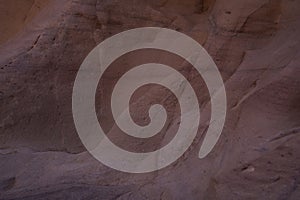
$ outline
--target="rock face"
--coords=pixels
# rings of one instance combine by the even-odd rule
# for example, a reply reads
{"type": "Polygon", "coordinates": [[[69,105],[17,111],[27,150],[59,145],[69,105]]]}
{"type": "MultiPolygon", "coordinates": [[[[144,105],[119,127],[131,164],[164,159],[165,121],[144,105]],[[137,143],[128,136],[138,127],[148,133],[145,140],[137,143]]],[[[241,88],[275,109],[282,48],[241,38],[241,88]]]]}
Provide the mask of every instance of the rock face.
{"type": "MultiPolygon", "coordinates": [[[[300,78],[300,2],[295,0],[187,0],[183,1],[177,0],[69,0],[32,0],[14,1],[0,1],[1,19],[0,48],[0,190],[0,199],[296,199],[300,199],[300,78]],[[130,174],[116,171],[101,164],[88,153],[81,143],[75,129],[72,116],[72,89],[76,74],[83,60],[94,47],[108,37],[125,30],[146,26],[165,27],[185,33],[203,45],[218,66],[224,81],[227,93],[228,108],[225,126],[220,139],[212,152],[205,159],[199,159],[198,154],[208,123],[210,106],[206,86],[201,80],[197,87],[204,92],[199,94],[202,121],[197,136],[192,146],[178,161],[163,169],[152,173],[140,174],[130,174]]],[[[140,98],[159,94],[159,90],[144,89],[138,90],[134,101],[138,106],[132,109],[133,117],[139,124],[147,123],[147,111],[151,103],[140,98]]],[[[111,87],[115,80],[114,73],[121,72],[125,63],[135,63],[136,57],[130,56],[115,66],[115,71],[107,74],[107,87],[111,87]]],[[[136,145],[133,151],[153,150],[153,143],[135,142],[122,138],[119,145],[127,146],[136,145]]],[[[164,100],[157,100],[166,106],[170,105],[170,111],[178,110],[175,98],[164,100]]],[[[167,134],[153,140],[158,147],[171,140],[167,134]]],[[[183,70],[192,82],[198,83],[199,77],[192,72],[183,70]]],[[[98,103],[107,94],[100,88],[96,98],[98,103]]],[[[107,111],[100,106],[96,106],[99,118],[107,111]]],[[[167,122],[171,124],[169,133],[172,134],[175,118],[167,122]]],[[[111,120],[105,118],[103,122],[113,125],[111,120]]],[[[112,133],[111,138],[118,140],[118,135],[112,133]]],[[[138,58],[147,59],[146,53],[138,58]]]]}

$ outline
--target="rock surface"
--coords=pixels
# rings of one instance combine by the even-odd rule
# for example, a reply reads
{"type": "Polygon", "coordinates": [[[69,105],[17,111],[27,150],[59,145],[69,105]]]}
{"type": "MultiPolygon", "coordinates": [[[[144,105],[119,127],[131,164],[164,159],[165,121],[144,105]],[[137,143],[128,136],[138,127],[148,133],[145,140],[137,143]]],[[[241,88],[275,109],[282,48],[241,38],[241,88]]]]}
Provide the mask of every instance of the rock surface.
{"type": "MultiPolygon", "coordinates": [[[[1,0],[0,5],[1,17],[0,56],[0,199],[296,199],[300,198],[300,48],[300,2],[295,0],[185,0],[153,0],[46,0],[7,1],[1,0]],[[199,159],[198,154],[209,117],[209,99],[207,94],[200,95],[203,122],[191,148],[175,163],[157,172],[142,174],[127,174],[109,168],[96,161],[83,147],[76,132],[72,116],[72,89],[76,74],[83,60],[92,49],[103,40],[117,33],[133,28],[146,26],[166,27],[185,33],[203,45],[217,64],[224,80],[228,99],[228,110],[225,126],[220,139],[212,152],[205,159],[199,159]]],[[[140,116],[145,115],[149,104],[138,98],[155,93],[142,90],[137,94],[138,108],[133,112],[139,112],[134,118],[141,123],[145,122],[140,116]]],[[[186,72],[191,82],[198,82],[197,75],[192,72],[186,72]]],[[[109,87],[117,79],[108,73],[106,83],[109,87]]],[[[154,140],[159,146],[168,140],[167,136],[154,140]]],[[[207,93],[205,86],[202,82],[198,87],[207,93]]],[[[172,99],[161,103],[168,105],[174,103],[172,99]]],[[[123,63],[134,63],[134,56],[123,63]]],[[[137,143],[136,150],[140,150],[143,143],[137,143]]],[[[97,95],[101,99],[105,91],[100,91],[97,95]]],[[[104,111],[98,107],[98,116],[104,111]]],[[[142,148],[153,148],[149,144],[142,148]]],[[[128,142],[124,139],[123,144],[128,146],[128,142]]],[[[171,109],[177,109],[175,104],[171,109]]],[[[113,135],[113,139],[119,138],[113,135]]]]}

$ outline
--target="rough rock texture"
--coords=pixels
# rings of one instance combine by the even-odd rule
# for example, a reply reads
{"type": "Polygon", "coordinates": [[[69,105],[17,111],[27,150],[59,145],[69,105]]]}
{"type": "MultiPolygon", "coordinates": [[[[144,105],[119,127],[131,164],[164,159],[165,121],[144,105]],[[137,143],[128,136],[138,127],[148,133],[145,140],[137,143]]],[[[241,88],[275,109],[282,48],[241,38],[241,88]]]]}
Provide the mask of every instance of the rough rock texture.
{"type": "MultiPolygon", "coordinates": [[[[1,18],[0,53],[0,199],[296,199],[300,198],[300,76],[300,2],[296,0],[159,0],[155,1],[147,0],[40,0],[8,1],[0,0],[1,18]],[[201,43],[213,58],[220,70],[225,83],[228,100],[228,110],[226,122],[222,135],[217,145],[208,157],[200,160],[197,156],[207,125],[209,107],[207,94],[203,94],[201,106],[203,118],[198,135],[190,149],[175,163],[157,172],[144,174],[129,174],[116,171],[105,166],[94,159],[83,147],[77,135],[72,118],[71,101],[72,88],[78,68],[88,53],[99,43],[111,35],[133,28],[145,26],[167,27],[184,33],[201,43]]],[[[192,73],[187,73],[192,83],[197,77],[192,73]]],[[[141,110],[147,108],[147,104],[141,104],[141,110]]],[[[113,81],[117,77],[111,77],[108,73],[109,80],[113,81]]],[[[198,87],[205,90],[205,86],[201,83],[198,87]]],[[[146,95],[143,89],[138,96],[146,95]]],[[[97,94],[101,97],[103,90],[97,94]]]]}

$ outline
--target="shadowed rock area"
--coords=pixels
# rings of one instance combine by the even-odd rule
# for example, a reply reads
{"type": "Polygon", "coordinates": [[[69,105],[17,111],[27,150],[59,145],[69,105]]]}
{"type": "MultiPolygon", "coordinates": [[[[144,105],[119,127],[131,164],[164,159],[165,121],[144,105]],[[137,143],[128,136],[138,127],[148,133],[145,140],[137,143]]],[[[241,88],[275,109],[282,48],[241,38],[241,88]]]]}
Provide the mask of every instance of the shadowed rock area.
{"type": "Polygon", "coordinates": [[[258,199],[295,200],[300,199],[300,17],[300,1],[290,0],[121,0],[0,0],[0,175],[0,199],[161,199],[258,199]],[[138,174],[123,173],[105,166],[92,157],[86,150],[79,139],[74,125],[72,113],[72,89],[77,72],[84,59],[93,48],[108,37],[129,29],[149,26],[169,28],[186,34],[201,44],[212,57],[219,69],[225,84],[227,95],[227,117],[221,137],[211,153],[203,159],[198,159],[198,153],[209,123],[210,115],[210,99],[205,84],[196,73],[178,59],[169,57],[159,52],[140,52],[137,60],[132,54],[117,62],[112,70],[107,72],[103,80],[104,87],[98,87],[96,98],[96,108],[99,120],[105,124],[111,139],[121,146],[127,147],[134,151],[150,151],[168,143],[174,136],[178,127],[178,103],[172,94],[166,95],[165,88],[155,87],[141,88],[135,93],[131,102],[132,117],[137,124],[145,125],[150,122],[147,113],[152,102],[160,102],[170,114],[162,133],[148,142],[125,137],[119,137],[113,129],[114,123],[107,113],[110,106],[103,99],[126,67],[134,63],[150,60],[154,57],[159,61],[175,65],[179,62],[177,69],[184,74],[197,91],[201,112],[201,121],[197,136],[191,146],[182,157],[168,167],[152,173],[138,174]],[[150,99],[153,95],[158,99],[150,99]]]}

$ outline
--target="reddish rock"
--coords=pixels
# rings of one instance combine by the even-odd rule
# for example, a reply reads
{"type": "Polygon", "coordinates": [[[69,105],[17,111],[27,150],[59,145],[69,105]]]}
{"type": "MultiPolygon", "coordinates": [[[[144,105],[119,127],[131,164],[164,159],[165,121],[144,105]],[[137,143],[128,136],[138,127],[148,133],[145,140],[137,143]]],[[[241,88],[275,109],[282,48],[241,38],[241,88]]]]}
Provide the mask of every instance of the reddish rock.
{"type": "MultiPolygon", "coordinates": [[[[136,0],[50,0],[44,1],[34,0],[14,1],[0,1],[1,20],[0,48],[0,199],[296,199],[300,199],[300,156],[300,103],[300,45],[299,40],[300,30],[299,1],[263,0],[246,0],[242,2],[235,0],[189,0],[185,1],[173,0],[144,1],[136,0]],[[205,159],[199,159],[198,154],[207,126],[210,108],[209,99],[206,88],[203,82],[197,86],[203,93],[200,98],[203,119],[196,138],[190,149],[176,162],[160,171],[144,174],[130,174],[116,171],[103,165],[92,157],[82,145],[75,129],[72,116],[72,89],[76,74],[83,60],[94,47],[109,36],[133,28],[147,26],[165,27],[185,33],[203,45],[218,66],[224,80],[228,99],[228,108],[225,126],[221,137],[212,152],[205,159]]],[[[136,102],[140,109],[133,109],[138,115],[132,117],[139,123],[146,123],[145,113],[150,104],[138,98],[160,93],[153,90],[143,90],[138,91],[136,102]]],[[[199,77],[191,71],[184,71],[193,83],[197,84],[199,77]]],[[[166,143],[171,136],[167,135],[154,141],[159,146],[166,143]]],[[[170,105],[171,109],[178,109],[173,100],[168,101],[162,100],[163,104],[170,105]]],[[[175,118],[170,121],[170,135],[176,129],[175,118]]],[[[106,84],[110,85],[117,78],[108,74],[106,84]]],[[[149,145],[142,147],[143,143],[137,143],[136,149],[153,148],[149,145]]],[[[99,90],[98,98],[104,96],[104,91],[99,90]]],[[[134,63],[133,58],[129,58],[126,63],[134,63]]],[[[126,139],[124,145],[134,145],[126,139]]],[[[104,111],[98,108],[98,116],[104,111]]]]}

